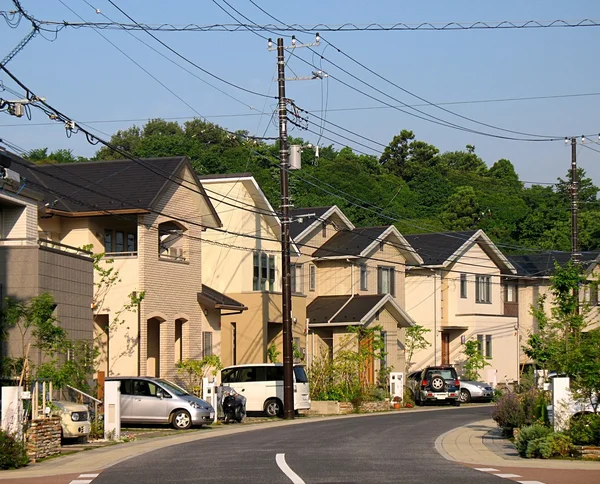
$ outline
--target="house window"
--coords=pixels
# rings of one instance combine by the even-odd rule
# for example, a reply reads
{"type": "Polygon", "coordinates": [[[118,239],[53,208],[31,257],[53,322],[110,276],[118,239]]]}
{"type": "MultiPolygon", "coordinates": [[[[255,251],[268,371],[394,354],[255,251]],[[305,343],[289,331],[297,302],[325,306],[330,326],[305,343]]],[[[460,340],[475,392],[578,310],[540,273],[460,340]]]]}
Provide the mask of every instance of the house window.
{"type": "Polygon", "coordinates": [[[256,252],[253,255],[253,291],[259,291],[266,290],[268,285],[268,290],[272,292],[275,288],[275,257],[272,255],[267,255],[266,253],[256,252]]]}
{"type": "Polygon", "coordinates": [[[302,294],[304,293],[303,280],[303,268],[302,264],[290,264],[291,286],[291,293],[297,293],[302,294]]]}
{"type": "Polygon", "coordinates": [[[463,298],[467,298],[467,274],[461,273],[460,276],[460,297],[463,298]]]}
{"type": "Polygon", "coordinates": [[[212,332],[203,332],[202,335],[202,354],[203,358],[206,357],[213,355],[212,336],[212,332]]]}
{"type": "Polygon", "coordinates": [[[127,252],[136,252],[137,250],[136,242],[136,238],[135,234],[131,233],[127,233],[127,252]]]}
{"type": "Polygon", "coordinates": [[[314,264],[310,264],[309,267],[309,290],[311,291],[315,291],[316,289],[316,267],[314,264]]]}
{"type": "Polygon", "coordinates": [[[125,247],[125,233],[122,231],[116,231],[115,234],[115,252],[123,252],[125,247]]]}
{"type": "Polygon", "coordinates": [[[488,358],[492,358],[492,335],[486,335],[485,338],[485,357],[488,358]]]}
{"type": "Polygon", "coordinates": [[[365,264],[361,264],[360,267],[360,290],[363,291],[367,291],[368,289],[368,276],[367,265],[365,264]]]}
{"type": "Polygon", "coordinates": [[[518,295],[517,286],[515,282],[505,282],[504,284],[504,288],[505,302],[512,303],[514,303],[518,301],[518,295]]]}
{"type": "Polygon", "coordinates": [[[104,247],[105,253],[108,253],[113,252],[113,239],[112,234],[113,236],[113,231],[108,229],[105,230],[104,239],[104,247]]]}
{"type": "Polygon", "coordinates": [[[484,347],[483,349],[484,341],[484,335],[477,335],[477,349],[480,354],[484,355],[484,347]]]}
{"type": "Polygon", "coordinates": [[[381,267],[381,266],[377,268],[378,270],[378,294],[389,294],[395,297],[395,271],[393,267],[381,267]]]}
{"type": "Polygon", "coordinates": [[[476,303],[491,303],[491,276],[481,276],[477,275],[476,278],[476,303]]]}
{"type": "Polygon", "coordinates": [[[121,253],[128,252],[132,253],[137,251],[137,238],[135,233],[121,230],[105,229],[104,234],[104,249],[106,253],[121,253]]]}
{"type": "Polygon", "coordinates": [[[174,261],[186,261],[188,245],[184,235],[187,229],[180,223],[173,221],[168,221],[160,224],[158,230],[159,231],[158,246],[159,257],[162,259],[166,259],[174,261]]]}

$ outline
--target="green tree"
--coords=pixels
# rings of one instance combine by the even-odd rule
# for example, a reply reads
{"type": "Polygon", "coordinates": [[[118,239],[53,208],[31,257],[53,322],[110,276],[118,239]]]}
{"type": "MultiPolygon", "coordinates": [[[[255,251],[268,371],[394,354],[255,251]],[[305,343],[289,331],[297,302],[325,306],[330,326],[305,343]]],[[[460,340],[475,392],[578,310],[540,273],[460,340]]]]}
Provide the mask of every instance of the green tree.
{"type": "Polygon", "coordinates": [[[202,396],[202,384],[203,378],[207,377],[210,374],[214,376],[223,368],[220,358],[216,355],[208,355],[199,360],[191,359],[182,360],[176,364],[178,373],[184,380],[189,391],[200,397],[202,396]]]}
{"type": "Polygon", "coordinates": [[[85,158],[80,156],[75,156],[71,149],[58,149],[49,153],[48,152],[48,148],[38,148],[29,151],[27,155],[24,156],[24,158],[37,164],[60,163],[65,163],[82,162],[89,161],[85,158]]]}
{"type": "Polygon", "coordinates": [[[448,230],[452,230],[457,231],[475,228],[481,214],[481,208],[477,200],[475,190],[469,186],[462,186],[457,188],[454,194],[450,196],[443,212],[441,213],[440,218],[444,226],[448,230]]]}
{"type": "Polygon", "coordinates": [[[420,325],[415,325],[406,328],[405,333],[405,375],[409,375],[408,374],[412,365],[412,359],[416,351],[425,349],[431,346],[431,344],[427,339],[426,334],[432,331],[420,325]]]}
{"type": "Polygon", "coordinates": [[[380,163],[387,171],[396,175],[408,182],[422,170],[437,165],[439,150],[434,146],[421,141],[415,140],[415,136],[413,132],[408,130],[402,130],[399,135],[396,135],[385,149],[380,159],[380,163]]]}
{"type": "Polygon", "coordinates": [[[474,153],[475,148],[471,145],[467,145],[467,151],[462,151],[446,152],[439,156],[439,165],[446,170],[453,170],[465,173],[484,174],[487,172],[487,167],[484,161],[474,153]]]}
{"type": "Polygon", "coordinates": [[[466,360],[463,365],[463,375],[466,380],[471,380],[478,381],[480,378],[480,371],[484,368],[489,365],[482,353],[479,347],[478,341],[474,340],[467,340],[464,345],[464,350],[463,350],[466,360]]]}

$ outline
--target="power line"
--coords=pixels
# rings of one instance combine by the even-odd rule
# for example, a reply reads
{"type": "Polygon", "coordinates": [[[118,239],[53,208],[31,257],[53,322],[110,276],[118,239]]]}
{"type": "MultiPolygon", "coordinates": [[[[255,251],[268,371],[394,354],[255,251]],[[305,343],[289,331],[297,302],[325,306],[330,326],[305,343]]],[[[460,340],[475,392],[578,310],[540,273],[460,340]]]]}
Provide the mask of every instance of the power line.
{"type": "Polygon", "coordinates": [[[139,24],[123,10],[111,0],[107,0],[111,5],[118,10],[131,21],[137,25],[151,37],[174,54],[186,62],[210,76],[230,86],[242,91],[261,97],[274,98],[274,97],[245,88],[227,80],[203,68],[180,53],[161,40],[150,31],[139,24]]]}
{"type": "Polygon", "coordinates": [[[314,24],[267,24],[259,25],[254,23],[244,24],[237,24],[216,23],[203,25],[190,23],[185,25],[168,23],[158,24],[119,23],[109,22],[81,22],[38,20],[41,25],[53,26],[59,29],[70,27],[75,28],[95,28],[115,30],[143,30],[169,32],[244,32],[250,30],[256,31],[299,32],[315,33],[320,32],[354,32],[403,31],[454,31],[477,30],[504,30],[595,27],[600,26],[600,20],[587,18],[576,20],[565,20],[561,19],[553,20],[502,21],[450,22],[425,22],[412,24],[403,22],[391,23],[373,23],[367,24],[355,23],[333,24],[318,23],[314,24]]]}

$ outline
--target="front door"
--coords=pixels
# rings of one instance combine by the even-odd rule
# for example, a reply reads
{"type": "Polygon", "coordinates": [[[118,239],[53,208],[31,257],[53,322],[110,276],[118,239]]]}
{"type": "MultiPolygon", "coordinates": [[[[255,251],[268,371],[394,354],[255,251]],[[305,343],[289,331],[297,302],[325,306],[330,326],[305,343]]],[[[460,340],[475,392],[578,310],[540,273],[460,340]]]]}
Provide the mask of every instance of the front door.
{"type": "Polygon", "coordinates": [[[441,357],[442,361],[441,360],[442,365],[449,365],[449,358],[450,350],[449,352],[450,340],[450,336],[449,332],[445,331],[443,332],[442,333],[442,343],[441,347],[442,353],[441,357]]]}

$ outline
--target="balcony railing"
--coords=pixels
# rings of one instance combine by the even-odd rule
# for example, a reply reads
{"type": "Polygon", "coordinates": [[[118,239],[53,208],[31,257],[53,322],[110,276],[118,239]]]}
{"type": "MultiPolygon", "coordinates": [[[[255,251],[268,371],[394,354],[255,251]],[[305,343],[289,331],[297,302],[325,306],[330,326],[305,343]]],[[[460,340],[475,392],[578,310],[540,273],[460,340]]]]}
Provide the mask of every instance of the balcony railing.
{"type": "Polygon", "coordinates": [[[129,258],[137,257],[138,253],[137,251],[129,251],[125,252],[109,252],[105,253],[105,258],[124,258],[131,257],[129,258]]]}
{"type": "Polygon", "coordinates": [[[48,248],[65,252],[72,254],[89,257],[93,254],[80,248],[70,246],[57,242],[45,239],[27,238],[5,238],[0,240],[0,246],[14,247],[37,246],[41,248],[48,248]]]}

